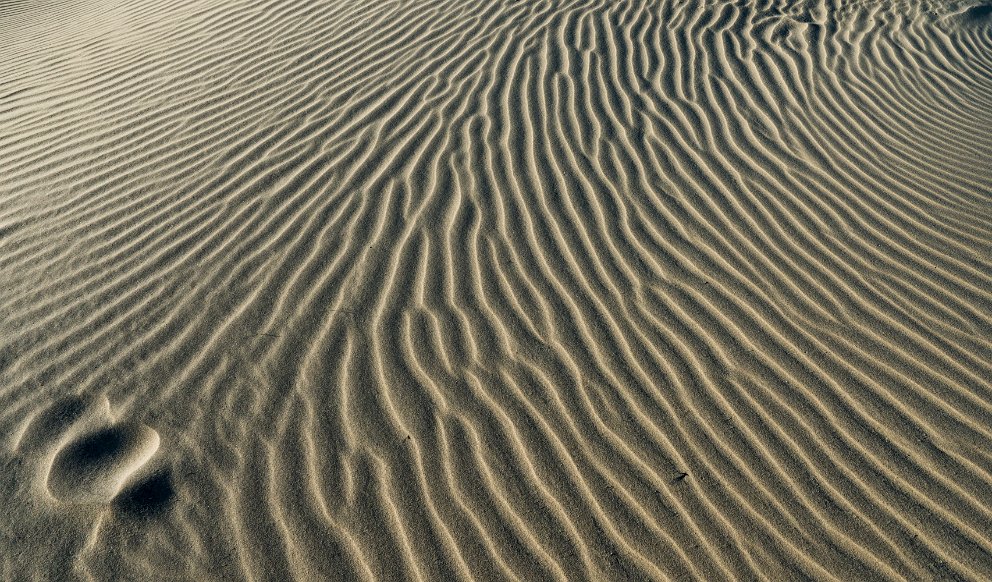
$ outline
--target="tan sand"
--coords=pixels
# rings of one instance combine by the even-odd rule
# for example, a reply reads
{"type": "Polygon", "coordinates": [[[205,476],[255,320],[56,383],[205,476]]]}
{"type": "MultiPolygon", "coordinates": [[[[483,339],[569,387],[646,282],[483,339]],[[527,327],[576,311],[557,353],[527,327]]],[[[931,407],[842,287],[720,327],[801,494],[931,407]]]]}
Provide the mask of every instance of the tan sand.
{"type": "Polygon", "coordinates": [[[992,5],[986,0],[260,0],[0,0],[0,580],[883,580],[992,579],[992,5]]]}

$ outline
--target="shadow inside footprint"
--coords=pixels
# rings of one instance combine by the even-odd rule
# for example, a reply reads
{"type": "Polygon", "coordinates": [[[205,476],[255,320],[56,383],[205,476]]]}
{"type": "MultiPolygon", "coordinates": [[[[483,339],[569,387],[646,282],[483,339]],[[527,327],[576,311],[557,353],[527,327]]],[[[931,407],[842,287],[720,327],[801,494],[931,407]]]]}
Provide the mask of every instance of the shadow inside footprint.
{"type": "Polygon", "coordinates": [[[984,22],[992,17],[992,4],[981,5],[973,6],[964,11],[962,15],[963,19],[967,22],[976,23],[984,22]]]}
{"type": "Polygon", "coordinates": [[[175,491],[173,487],[171,472],[166,470],[155,474],[148,478],[122,491],[114,500],[114,506],[120,513],[134,517],[150,517],[164,512],[171,506],[175,496],[175,491]]]}
{"type": "Polygon", "coordinates": [[[973,6],[964,12],[965,17],[974,20],[981,20],[992,16],[992,4],[986,4],[978,6],[973,6]]]}
{"type": "Polygon", "coordinates": [[[159,440],[157,432],[146,426],[112,426],[87,435],[69,443],[56,455],[47,479],[48,489],[53,496],[63,501],[79,503],[108,502],[117,494],[130,476],[147,462],[158,448],[159,440]]]}
{"type": "Polygon", "coordinates": [[[65,448],[63,454],[73,457],[76,463],[95,465],[102,463],[109,462],[123,451],[127,445],[126,435],[122,431],[112,428],[99,431],[81,439],[65,448]]]}

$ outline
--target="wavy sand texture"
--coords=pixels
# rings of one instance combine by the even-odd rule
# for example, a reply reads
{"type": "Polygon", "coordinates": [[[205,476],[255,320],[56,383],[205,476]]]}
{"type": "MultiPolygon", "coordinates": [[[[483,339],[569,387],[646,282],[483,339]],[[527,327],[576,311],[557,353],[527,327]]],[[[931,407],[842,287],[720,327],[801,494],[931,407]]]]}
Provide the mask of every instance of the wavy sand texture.
{"type": "Polygon", "coordinates": [[[0,494],[0,579],[160,579],[873,580],[990,579],[992,564],[992,4],[972,1],[884,0],[164,0],[0,2],[0,494]]]}

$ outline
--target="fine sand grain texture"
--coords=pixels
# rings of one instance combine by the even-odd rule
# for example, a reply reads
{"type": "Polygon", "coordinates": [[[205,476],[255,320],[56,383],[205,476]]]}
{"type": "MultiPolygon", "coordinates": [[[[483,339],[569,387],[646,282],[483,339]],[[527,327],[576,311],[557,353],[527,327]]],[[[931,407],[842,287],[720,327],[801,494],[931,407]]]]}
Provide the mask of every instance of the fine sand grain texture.
{"type": "Polygon", "coordinates": [[[992,580],[992,2],[985,0],[0,0],[0,580],[840,580],[992,580]]]}

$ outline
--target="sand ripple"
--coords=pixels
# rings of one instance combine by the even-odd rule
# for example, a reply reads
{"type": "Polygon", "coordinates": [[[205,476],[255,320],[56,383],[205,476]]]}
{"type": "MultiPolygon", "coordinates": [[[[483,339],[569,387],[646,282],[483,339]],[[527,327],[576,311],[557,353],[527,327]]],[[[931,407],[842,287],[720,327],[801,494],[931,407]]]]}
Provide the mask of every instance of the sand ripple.
{"type": "Polygon", "coordinates": [[[990,579],[992,565],[992,4],[969,1],[724,0],[340,1],[78,1],[0,2],[0,488],[6,501],[0,528],[0,578],[190,579],[843,580],[990,579]]]}

